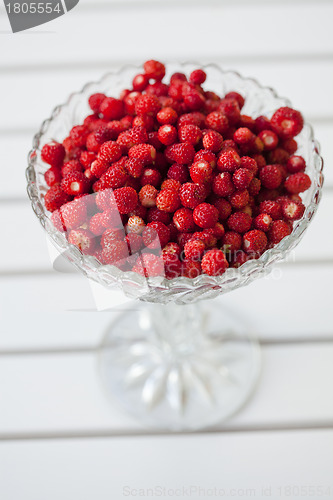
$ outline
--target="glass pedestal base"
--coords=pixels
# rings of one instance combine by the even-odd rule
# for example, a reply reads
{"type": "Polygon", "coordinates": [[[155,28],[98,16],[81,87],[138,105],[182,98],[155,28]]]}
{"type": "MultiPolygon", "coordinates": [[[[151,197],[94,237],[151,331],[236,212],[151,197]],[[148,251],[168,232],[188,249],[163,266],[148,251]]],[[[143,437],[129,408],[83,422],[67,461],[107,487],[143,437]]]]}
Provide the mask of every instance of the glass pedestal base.
{"type": "Polygon", "coordinates": [[[242,324],[238,317],[229,313],[222,308],[220,303],[208,303],[182,306],[150,304],[135,304],[136,308],[122,313],[110,326],[101,345],[98,356],[100,374],[106,392],[119,400],[123,407],[148,427],[154,429],[179,431],[184,430],[192,431],[220,424],[241,409],[253,393],[257,383],[260,371],[260,351],[258,343],[248,334],[246,325],[242,324]]]}

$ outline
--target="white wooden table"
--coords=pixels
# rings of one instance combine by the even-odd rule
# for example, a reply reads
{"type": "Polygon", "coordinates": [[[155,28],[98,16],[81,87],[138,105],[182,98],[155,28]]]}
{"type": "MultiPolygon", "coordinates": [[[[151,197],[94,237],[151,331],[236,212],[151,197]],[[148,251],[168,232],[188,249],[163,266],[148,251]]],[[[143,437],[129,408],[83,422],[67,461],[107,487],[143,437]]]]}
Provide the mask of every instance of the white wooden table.
{"type": "Polygon", "coordinates": [[[333,318],[332,295],[333,269],[333,51],[333,2],[328,0],[233,0],[204,0],[83,0],[71,13],[51,23],[25,33],[11,35],[3,4],[0,8],[0,218],[1,222],[0,271],[0,500],[108,500],[139,496],[158,498],[296,498],[333,499],[333,318]],[[218,62],[276,88],[280,94],[287,95],[313,125],[326,163],[324,196],[316,218],[289,262],[280,265],[273,275],[220,298],[229,309],[241,308],[260,338],[263,348],[263,374],[256,394],[244,410],[226,424],[207,433],[172,435],[152,434],[120,410],[116,402],[107,401],[101,391],[95,369],[95,353],[111,314],[94,312],[94,301],[88,282],[79,274],[57,274],[52,268],[43,232],[31,210],[25,192],[26,157],[33,133],[56,104],[64,101],[69,93],[120,63],[142,61],[152,57],[164,60],[192,60],[218,62]]]}

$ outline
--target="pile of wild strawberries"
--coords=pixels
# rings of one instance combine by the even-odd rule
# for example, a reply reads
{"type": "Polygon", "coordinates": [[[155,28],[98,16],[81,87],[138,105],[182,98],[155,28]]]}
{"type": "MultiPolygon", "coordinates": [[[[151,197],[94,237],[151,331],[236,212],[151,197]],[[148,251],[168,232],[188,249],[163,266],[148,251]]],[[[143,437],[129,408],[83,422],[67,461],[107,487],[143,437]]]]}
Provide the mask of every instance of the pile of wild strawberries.
{"type": "Polygon", "coordinates": [[[238,92],[230,92],[223,97],[202,88],[207,74],[201,69],[193,70],[188,79],[183,73],[173,73],[168,84],[162,82],[165,75],[165,65],[152,59],[144,64],[144,72],[134,77],[131,89],[123,90],[118,99],[99,93],[90,96],[89,103],[92,112],[81,125],[74,126],[62,143],[52,142],[42,148],[41,158],[51,167],[44,174],[49,189],[44,199],[46,209],[51,212],[54,227],[66,233],[68,241],[86,254],[94,256],[103,264],[110,264],[148,276],[165,276],[170,279],[180,276],[193,278],[203,273],[214,276],[223,274],[228,267],[238,267],[248,260],[259,257],[265,250],[274,246],[291,233],[294,221],[302,217],[305,208],[299,194],[310,188],[311,180],[304,171],[306,166],[303,157],[295,155],[298,143],[293,139],[302,131],[303,121],[301,113],[288,107],[279,108],[269,120],[266,116],[252,117],[242,114],[244,99],[238,92]]]}

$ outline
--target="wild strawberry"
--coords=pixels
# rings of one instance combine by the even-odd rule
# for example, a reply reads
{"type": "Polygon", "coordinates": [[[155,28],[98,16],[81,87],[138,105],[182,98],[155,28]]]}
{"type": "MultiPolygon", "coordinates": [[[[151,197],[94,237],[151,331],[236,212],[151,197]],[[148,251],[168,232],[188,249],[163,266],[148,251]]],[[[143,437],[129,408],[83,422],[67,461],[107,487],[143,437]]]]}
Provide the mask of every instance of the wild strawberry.
{"type": "Polygon", "coordinates": [[[193,214],[193,218],[195,223],[201,228],[206,229],[213,227],[218,221],[219,214],[217,208],[210,204],[206,203],[201,203],[194,209],[193,214]]]}
{"type": "Polygon", "coordinates": [[[72,141],[70,137],[66,137],[63,141],[62,144],[65,149],[66,155],[68,160],[75,159],[79,159],[82,149],[75,146],[72,141]]]}
{"type": "Polygon", "coordinates": [[[190,169],[190,176],[194,183],[200,184],[204,184],[211,183],[211,182],[213,178],[213,170],[211,166],[211,164],[204,160],[200,160],[202,161],[197,161],[193,163],[190,169]]]}
{"type": "Polygon", "coordinates": [[[162,254],[162,258],[164,262],[165,272],[165,277],[168,279],[173,279],[179,277],[181,274],[182,264],[178,256],[178,255],[170,253],[165,253],[163,250],[162,254]]]}
{"type": "Polygon", "coordinates": [[[243,247],[246,253],[251,254],[261,254],[265,249],[267,245],[267,239],[266,234],[262,231],[255,229],[244,234],[243,239],[243,247]]]}
{"type": "Polygon", "coordinates": [[[201,161],[207,161],[210,165],[213,170],[216,166],[216,158],[215,154],[211,151],[203,149],[197,152],[194,157],[194,162],[201,161]]]}
{"type": "Polygon", "coordinates": [[[222,135],[217,132],[213,130],[211,130],[205,134],[202,141],[203,143],[204,149],[212,151],[214,153],[216,153],[220,151],[222,147],[223,142],[223,138],[222,135]]]}
{"type": "Polygon", "coordinates": [[[156,206],[156,200],[158,193],[158,191],[154,186],[146,184],[148,185],[143,186],[139,193],[139,199],[142,205],[147,208],[156,206]]]}
{"type": "Polygon", "coordinates": [[[296,140],[289,138],[290,139],[285,139],[281,141],[281,148],[282,148],[288,152],[288,154],[293,155],[297,151],[298,147],[296,140]]]}
{"type": "Polygon", "coordinates": [[[294,155],[296,156],[291,156],[288,160],[286,164],[286,167],[289,173],[292,174],[304,171],[306,167],[305,160],[300,156],[298,156],[294,155]]]}
{"type": "Polygon", "coordinates": [[[174,212],[180,207],[180,199],[178,194],[176,190],[170,189],[163,189],[157,196],[156,201],[156,205],[158,209],[169,213],[174,212]]]}
{"type": "Polygon", "coordinates": [[[227,231],[224,236],[222,240],[223,246],[223,250],[229,254],[232,254],[236,252],[241,249],[242,243],[242,237],[238,232],[232,231],[227,231]]]}
{"type": "Polygon", "coordinates": [[[202,272],[201,268],[201,264],[198,260],[185,259],[181,264],[181,275],[188,278],[193,279],[199,276],[202,272]]]}
{"type": "Polygon", "coordinates": [[[137,115],[148,115],[154,117],[155,117],[158,112],[161,108],[161,106],[157,97],[153,95],[149,95],[145,94],[147,95],[140,95],[137,99],[135,103],[135,111],[137,115]]]}
{"type": "Polygon", "coordinates": [[[241,159],[237,152],[235,150],[231,149],[226,151],[225,151],[220,154],[217,161],[217,169],[221,172],[233,172],[238,168],[241,166],[241,159]]]}
{"type": "Polygon", "coordinates": [[[192,71],[189,77],[189,81],[193,84],[196,85],[200,85],[204,83],[206,79],[206,74],[202,69],[198,69],[192,71]]]}
{"type": "Polygon", "coordinates": [[[218,111],[213,111],[206,116],[205,124],[208,129],[211,129],[221,134],[221,135],[225,134],[228,129],[229,125],[228,119],[225,115],[218,111]]]}
{"type": "MultiPolygon", "coordinates": [[[[158,132],[156,131],[152,131],[154,132],[149,132],[148,135],[147,143],[151,145],[158,151],[162,149],[163,148],[163,144],[160,141],[158,137],[158,132]]],[[[164,156],[162,153],[162,157],[164,158],[164,156]]]]}
{"type": "Polygon", "coordinates": [[[288,223],[284,221],[280,220],[275,220],[272,224],[268,233],[268,235],[270,243],[274,244],[274,245],[279,243],[283,238],[287,236],[291,233],[291,229],[288,223]]]}
{"type": "Polygon", "coordinates": [[[173,242],[169,242],[163,249],[162,252],[164,256],[166,254],[170,256],[172,255],[176,255],[178,257],[179,257],[181,253],[181,249],[179,245],[177,243],[173,242]]]}
{"type": "Polygon", "coordinates": [[[234,140],[236,144],[244,146],[252,146],[254,142],[256,137],[251,130],[246,127],[239,127],[235,132],[233,136],[233,140],[234,140]]]}
{"type": "Polygon", "coordinates": [[[239,168],[234,172],[233,177],[233,182],[236,188],[236,189],[240,190],[248,188],[253,178],[253,174],[249,169],[243,168],[239,168]]]}
{"type": "Polygon", "coordinates": [[[139,178],[142,174],[144,169],[144,162],[141,160],[137,158],[130,158],[126,160],[125,168],[128,173],[128,174],[135,178],[139,178]]]}
{"type": "Polygon", "coordinates": [[[253,178],[250,183],[248,187],[248,189],[250,196],[255,196],[259,194],[261,187],[261,181],[257,178],[253,178]]]}
{"type": "Polygon", "coordinates": [[[145,73],[148,77],[153,79],[157,81],[161,81],[165,75],[165,66],[161,62],[154,60],[149,60],[144,63],[144,69],[145,73]]]}
{"type": "Polygon", "coordinates": [[[85,168],[86,169],[90,168],[92,163],[96,160],[96,154],[92,152],[86,151],[82,151],[81,155],[80,156],[80,162],[85,168]]]}
{"type": "Polygon", "coordinates": [[[82,172],[74,172],[67,175],[62,179],[61,184],[62,189],[68,194],[73,196],[89,192],[90,184],[88,180],[82,172]]]}
{"type": "Polygon", "coordinates": [[[169,162],[174,162],[185,165],[191,163],[195,155],[195,151],[193,145],[188,143],[179,143],[177,144],[173,144],[167,147],[165,151],[165,156],[169,162]]]}
{"type": "Polygon", "coordinates": [[[192,113],[187,113],[183,114],[179,117],[177,125],[179,129],[186,125],[190,125],[189,124],[197,126],[200,128],[204,127],[205,121],[205,116],[203,113],[199,112],[190,112],[192,113]]]}
{"type": "Polygon", "coordinates": [[[243,189],[245,190],[240,190],[236,191],[229,196],[229,200],[231,205],[235,208],[237,209],[241,209],[245,207],[249,202],[249,193],[247,189],[243,189]]]}
{"type": "Polygon", "coordinates": [[[238,124],[238,127],[244,127],[249,129],[254,132],[256,127],[255,122],[255,120],[251,117],[247,115],[241,114],[238,124]]]}
{"type": "Polygon", "coordinates": [[[161,143],[167,146],[169,146],[173,144],[177,141],[177,130],[174,126],[167,124],[166,125],[162,125],[158,130],[158,138],[161,143]]]}
{"type": "Polygon", "coordinates": [[[143,241],[142,237],[138,234],[133,232],[126,235],[125,240],[128,246],[128,248],[130,255],[136,254],[137,253],[142,249],[143,245],[143,241]]]}
{"type": "Polygon", "coordinates": [[[292,194],[298,194],[303,192],[309,189],[311,185],[311,180],[309,176],[303,172],[299,172],[289,176],[285,182],[284,185],[288,192],[292,194]]]}
{"type": "Polygon", "coordinates": [[[124,105],[126,115],[134,115],[135,113],[135,106],[137,99],[141,96],[141,92],[137,91],[127,92],[122,98],[124,105]]]}
{"type": "Polygon", "coordinates": [[[188,180],[189,176],[189,172],[188,168],[184,165],[176,163],[169,168],[169,169],[167,173],[167,177],[170,179],[175,180],[181,183],[182,184],[186,182],[188,180]]]}
{"type": "Polygon", "coordinates": [[[90,170],[93,176],[97,179],[98,179],[108,170],[109,166],[109,164],[97,159],[92,164],[90,170]]]}
{"type": "Polygon", "coordinates": [[[194,232],[189,239],[201,240],[205,245],[206,249],[212,248],[216,246],[217,242],[217,237],[211,232],[212,230],[210,227],[209,229],[197,232],[194,232]]]}
{"type": "Polygon", "coordinates": [[[194,89],[188,89],[184,96],[184,102],[187,108],[188,109],[192,111],[197,111],[203,108],[205,104],[205,100],[203,95],[201,93],[194,89]]]}
{"type": "Polygon", "coordinates": [[[209,232],[219,240],[222,239],[225,233],[225,229],[222,223],[218,222],[214,225],[214,227],[207,229],[207,232],[209,232]]]}
{"type": "Polygon", "coordinates": [[[41,152],[41,157],[43,161],[54,167],[59,167],[62,163],[65,157],[65,149],[63,145],[54,141],[44,145],[41,152]]]}
{"type": "Polygon", "coordinates": [[[133,188],[129,187],[122,187],[114,190],[113,194],[120,214],[127,214],[131,212],[137,205],[138,201],[138,197],[137,193],[133,188]]]}
{"type": "Polygon", "coordinates": [[[101,93],[94,93],[96,94],[91,95],[88,100],[89,105],[93,112],[97,114],[100,112],[100,107],[103,101],[105,100],[106,96],[105,94],[101,93]]]}
{"type": "Polygon", "coordinates": [[[62,177],[64,177],[75,172],[81,172],[82,174],[83,168],[83,167],[79,160],[71,160],[67,162],[63,164],[63,165],[61,168],[61,173],[62,177]]]}
{"type": "Polygon", "coordinates": [[[71,130],[69,135],[72,141],[73,145],[80,148],[85,146],[87,138],[89,134],[89,130],[87,127],[83,125],[78,125],[80,126],[74,126],[71,130]]]}
{"type": "Polygon", "coordinates": [[[128,215],[131,216],[136,215],[140,217],[141,217],[144,221],[147,215],[147,209],[139,202],[135,208],[135,209],[131,211],[128,215]]]}
{"type": "Polygon", "coordinates": [[[112,97],[106,97],[103,101],[100,106],[100,112],[106,120],[117,120],[123,117],[125,113],[124,112],[124,104],[122,100],[116,99],[112,97]]]}
{"type": "Polygon", "coordinates": [[[273,221],[272,217],[269,214],[265,213],[260,213],[254,220],[254,227],[262,231],[267,232],[270,228],[273,221]]]}
{"type": "Polygon", "coordinates": [[[160,222],[152,222],[147,224],[143,231],[142,236],[145,246],[151,249],[162,248],[169,242],[170,238],[170,231],[166,225],[160,222]]]}
{"type": "Polygon", "coordinates": [[[288,161],[289,157],[289,153],[285,150],[279,147],[278,147],[273,150],[268,152],[266,155],[267,163],[272,164],[284,164],[288,161]]]}
{"type": "Polygon", "coordinates": [[[188,208],[179,208],[175,213],[173,217],[173,221],[178,230],[178,231],[187,233],[193,231],[195,227],[195,224],[193,218],[193,211],[188,208]]]}
{"type": "Polygon", "coordinates": [[[94,235],[90,231],[83,229],[75,229],[70,231],[68,238],[69,243],[74,245],[79,248],[82,253],[86,255],[91,255],[95,251],[96,245],[96,239],[94,235]]]}
{"type": "Polygon", "coordinates": [[[159,111],[156,116],[158,122],[162,125],[172,125],[177,122],[178,116],[177,112],[171,107],[165,107],[159,111]]]}
{"type": "Polygon", "coordinates": [[[189,260],[195,260],[200,261],[204,253],[206,248],[205,243],[201,240],[197,239],[192,239],[185,243],[184,250],[185,258],[189,260]]]}
{"type": "Polygon", "coordinates": [[[44,177],[46,182],[49,187],[50,187],[61,182],[62,176],[60,169],[57,167],[51,167],[45,172],[44,177]]]}
{"type": "Polygon", "coordinates": [[[201,185],[195,184],[188,182],[189,183],[184,183],[181,187],[179,191],[180,200],[183,206],[189,208],[193,209],[205,200],[206,196],[206,192],[205,188],[201,185]]]}
{"type": "Polygon", "coordinates": [[[274,113],[271,119],[271,123],[273,127],[281,138],[285,139],[292,138],[300,133],[303,127],[303,118],[300,112],[293,109],[289,107],[281,107],[274,113]]]}
{"type": "Polygon", "coordinates": [[[144,74],[138,74],[133,78],[132,85],[134,91],[138,91],[140,92],[146,89],[146,88],[149,83],[149,79],[148,75],[144,74]]]}
{"type": "Polygon", "coordinates": [[[226,116],[230,125],[234,125],[237,124],[240,118],[240,108],[237,99],[233,98],[225,98],[220,101],[218,108],[219,111],[226,116]]]}
{"type": "Polygon", "coordinates": [[[53,211],[51,215],[51,219],[54,226],[57,230],[61,232],[65,232],[66,231],[66,227],[64,226],[60,211],[58,208],[57,210],[53,211]]]}
{"type": "Polygon", "coordinates": [[[110,140],[110,135],[111,135],[110,131],[107,127],[106,125],[100,127],[96,130],[95,131],[90,133],[87,138],[86,143],[87,150],[91,152],[98,153],[99,150],[102,144],[107,141],[110,140]]]}
{"type": "Polygon", "coordinates": [[[171,221],[171,217],[169,213],[161,210],[156,207],[152,207],[148,209],[146,219],[147,222],[161,222],[165,224],[165,225],[169,225],[171,221]]]}
{"type": "Polygon", "coordinates": [[[258,170],[258,165],[255,159],[247,156],[243,156],[242,158],[241,156],[241,160],[240,164],[241,168],[246,168],[252,172],[254,176],[257,174],[258,170]]]}
{"type": "Polygon", "coordinates": [[[156,169],[150,168],[145,168],[141,176],[140,181],[141,186],[147,185],[148,184],[157,187],[160,185],[161,181],[161,176],[160,172],[156,169]]]}
{"type": "Polygon", "coordinates": [[[146,89],[146,94],[150,95],[154,95],[159,98],[164,97],[166,99],[168,95],[169,85],[165,84],[161,82],[155,82],[153,83],[148,85],[146,89]]]}
{"type": "Polygon", "coordinates": [[[235,212],[229,217],[227,222],[230,230],[235,231],[239,233],[244,233],[250,230],[252,222],[252,217],[246,213],[242,212],[235,212]]]}
{"type": "Polygon", "coordinates": [[[179,181],[172,179],[165,179],[161,185],[161,190],[166,189],[173,189],[177,191],[179,191],[181,184],[179,181]]]}
{"type": "Polygon", "coordinates": [[[223,197],[229,196],[233,193],[235,189],[232,180],[231,174],[228,172],[222,172],[215,177],[213,181],[213,192],[217,195],[223,197]]]}
{"type": "Polygon", "coordinates": [[[228,201],[223,198],[219,198],[213,201],[213,205],[218,209],[219,215],[219,220],[223,220],[227,219],[230,215],[232,211],[232,209],[231,205],[228,201]]]}
{"type": "Polygon", "coordinates": [[[105,232],[104,217],[103,213],[99,212],[92,216],[89,222],[89,229],[94,235],[98,236],[104,233],[105,232]]]}
{"type": "Polygon", "coordinates": [[[282,177],[281,172],[277,165],[265,165],[260,171],[259,177],[262,185],[268,189],[274,189],[278,188],[281,184],[282,180],[282,177]]]}
{"type": "Polygon", "coordinates": [[[277,220],[277,219],[281,218],[282,214],[281,210],[281,206],[279,202],[271,200],[266,200],[262,202],[261,202],[259,206],[259,210],[261,214],[262,213],[270,215],[273,220],[277,220]]]}
{"type": "Polygon", "coordinates": [[[113,120],[107,123],[106,126],[109,131],[110,136],[110,140],[116,140],[121,133],[131,128],[132,124],[132,117],[130,116],[126,116],[119,120],[113,120]]]}
{"type": "Polygon", "coordinates": [[[223,274],[229,266],[225,255],[222,250],[213,249],[210,250],[203,256],[201,264],[202,270],[205,274],[212,276],[219,276],[223,274]]]}
{"type": "Polygon", "coordinates": [[[80,226],[86,221],[87,217],[87,209],[85,204],[80,200],[74,200],[61,206],[60,211],[64,226],[68,229],[68,228],[72,229],[76,229],[80,226]]]}
{"type": "Polygon", "coordinates": [[[127,228],[127,231],[132,233],[141,234],[145,226],[145,222],[144,221],[141,217],[134,215],[133,215],[129,217],[126,228],[127,228]]]}
{"type": "Polygon", "coordinates": [[[59,184],[55,184],[49,189],[45,195],[44,199],[45,207],[49,212],[53,212],[58,209],[64,204],[71,200],[71,196],[64,192],[59,184]]]}
{"type": "Polygon", "coordinates": [[[128,257],[129,253],[127,242],[123,240],[115,241],[104,247],[102,251],[102,255],[104,260],[106,264],[114,265],[128,257]]]}
{"type": "Polygon", "coordinates": [[[259,134],[258,136],[262,141],[264,145],[264,150],[269,151],[273,150],[277,147],[278,143],[279,140],[277,135],[271,130],[262,130],[259,134]]]}
{"type": "Polygon", "coordinates": [[[281,201],[281,206],[282,214],[285,219],[293,221],[296,220],[300,219],[302,217],[305,210],[305,207],[303,203],[289,199],[286,199],[281,201]]]}
{"type": "MultiPolygon", "coordinates": [[[[176,230],[176,236],[174,239],[177,243],[183,252],[183,250],[185,245],[189,240],[193,238],[193,233],[191,232],[179,232],[175,225],[174,226],[176,230]]],[[[171,224],[174,224],[173,221],[171,224]]],[[[171,225],[168,227],[170,228],[171,225]]]]}
{"type": "Polygon", "coordinates": [[[104,232],[102,237],[101,240],[101,244],[103,248],[106,248],[112,245],[116,242],[120,242],[119,241],[123,242],[125,235],[124,231],[120,229],[116,229],[112,228],[113,229],[108,229],[104,232]]]}
{"type": "Polygon", "coordinates": [[[137,158],[143,161],[144,165],[148,165],[152,163],[155,159],[156,157],[156,151],[154,147],[148,144],[139,144],[130,148],[128,155],[131,158],[137,158]]]}
{"type": "Polygon", "coordinates": [[[152,277],[161,276],[165,276],[164,263],[162,258],[163,257],[148,253],[141,253],[135,264],[132,269],[132,271],[137,273],[147,278],[152,277]]]}
{"type": "Polygon", "coordinates": [[[202,137],[202,133],[199,127],[195,125],[187,124],[189,125],[185,125],[180,128],[178,133],[180,141],[189,143],[195,146],[196,145],[198,144],[202,137]]]}
{"type": "Polygon", "coordinates": [[[105,189],[111,188],[114,189],[119,188],[124,186],[128,178],[128,175],[122,163],[118,162],[111,165],[106,172],[102,175],[100,179],[102,188],[105,189]]]}

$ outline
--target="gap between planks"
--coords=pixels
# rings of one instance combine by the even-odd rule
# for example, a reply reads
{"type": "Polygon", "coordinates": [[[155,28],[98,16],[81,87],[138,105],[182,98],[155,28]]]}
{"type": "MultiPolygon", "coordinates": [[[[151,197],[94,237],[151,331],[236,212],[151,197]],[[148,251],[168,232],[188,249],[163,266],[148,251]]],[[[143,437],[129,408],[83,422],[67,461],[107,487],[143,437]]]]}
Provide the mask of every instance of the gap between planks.
{"type": "Polygon", "coordinates": [[[77,432],[73,431],[64,432],[16,433],[0,434],[0,442],[60,440],[95,439],[100,439],[132,437],[140,438],[153,437],[161,437],[176,438],[180,436],[195,436],[213,434],[220,434],[259,433],[307,431],[311,431],[316,430],[320,431],[325,430],[333,430],[333,420],[323,422],[308,422],[297,424],[279,424],[261,425],[237,426],[227,425],[223,427],[196,431],[174,431],[162,430],[134,429],[111,431],[107,429],[92,431],[90,430],[77,432]]]}

